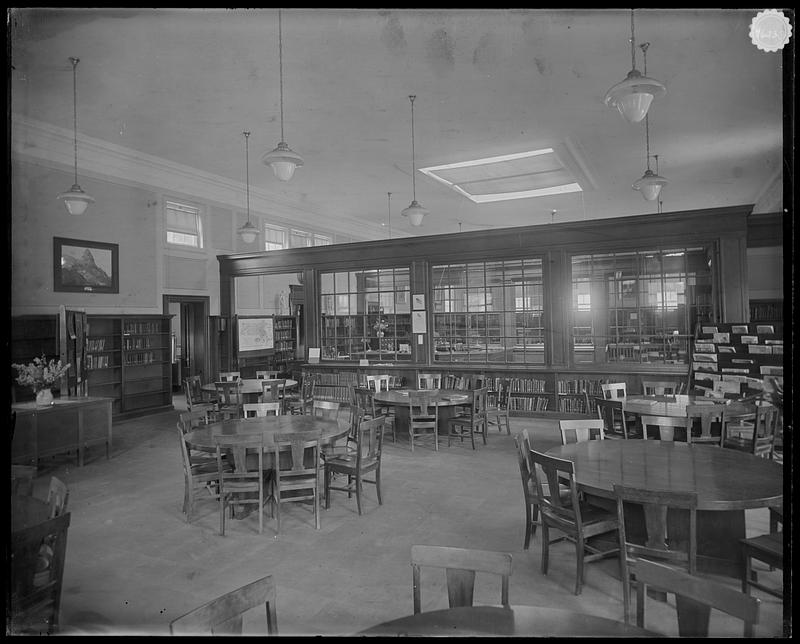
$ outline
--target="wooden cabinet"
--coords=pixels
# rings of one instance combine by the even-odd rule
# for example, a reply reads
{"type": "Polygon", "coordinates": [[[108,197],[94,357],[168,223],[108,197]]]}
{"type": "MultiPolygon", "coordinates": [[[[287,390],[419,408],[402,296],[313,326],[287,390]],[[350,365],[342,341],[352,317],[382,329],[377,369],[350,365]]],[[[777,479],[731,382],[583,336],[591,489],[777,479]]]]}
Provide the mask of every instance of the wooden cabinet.
{"type": "Polygon", "coordinates": [[[170,316],[158,315],[130,316],[99,316],[89,315],[88,323],[86,358],[88,389],[90,395],[111,397],[113,401],[113,414],[118,415],[132,415],[172,409],[171,372],[171,345],[170,316]]]}
{"type": "Polygon", "coordinates": [[[103,397],[57,398],[51,406],[39,407],[33,401],[11,405],[16,415],[15,427],[12,444],[11,463],[37,466],[39,458],[65,453],[74,453],[79,466],[83,466],[86,449],[94,445],[104,445],[108,459],[112,446],[112,399],[103,397]]]}

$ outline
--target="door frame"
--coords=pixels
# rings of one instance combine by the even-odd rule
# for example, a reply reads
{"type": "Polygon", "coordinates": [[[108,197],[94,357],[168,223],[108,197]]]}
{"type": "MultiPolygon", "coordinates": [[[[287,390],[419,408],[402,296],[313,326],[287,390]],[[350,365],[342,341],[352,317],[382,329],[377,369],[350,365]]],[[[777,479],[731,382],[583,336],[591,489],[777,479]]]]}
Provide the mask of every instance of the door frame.
{"type": "MultiPolygon", "coordinates": [[[[200,296],[169,294],[163,294],[162,298],[164,314],[169,315],[169,304],[174,303],[192,305],[195,323],[195,330],[192,345],[192,356],[190,356],[191,374],[202,372],[204,381],[212,380],[211,371],[211,355],[209,337],[209,322],[210,296],[200,296]]],[[[182,379],[190,374],[181,374],[182,379]]]]}

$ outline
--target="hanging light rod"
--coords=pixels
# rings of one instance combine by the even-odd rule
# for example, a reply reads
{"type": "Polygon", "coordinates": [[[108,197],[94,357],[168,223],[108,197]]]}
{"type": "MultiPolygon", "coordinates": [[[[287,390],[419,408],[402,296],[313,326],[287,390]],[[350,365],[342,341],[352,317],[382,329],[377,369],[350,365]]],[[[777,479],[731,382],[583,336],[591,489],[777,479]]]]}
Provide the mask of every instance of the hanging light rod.
{"type": "Polygon", "coordinates": [[[289,148],[285,141],[284,130],[283,85],[282,40],[282,16],[280,8],[278,14],[279,38],[279,64],[280,86],[280,111],[281,139],[276,148],[262,156],[262,162],[271,167],[276,177],[282,181],[289,181],[292,177],[296,168],[305,164],[301,156],[289,148]]]}
{"type": "Polygon", "coordinates": [[[258,235],[258,230],[250,221],[250,208],[249,185],[249,148],[248,141],[251,133],[248,131],[241,132],[245,138],[246,162],[246,199],[247,221],[237,232],[244,243],[253,243],[256,239],[258,235]]]}
{"type": "Polygon", "coordinates": [[[626,79],[609,89],[605,97],[606,105],[616,107],[626,120],[633,123],[640,122],[645,118],[653,98],[661,96],[666,92],[666,87],[661,82],[641,74],[636,68],[635,57],[634,10],[631,9],[631,52],[632,70],[627,74],[626,79]]]}
{"type": "Polygon", "coordinates": [[[68,212],[74,215],[80,215],[84,213],[90,203],[94,203],[95,199],[83,191],[78,183],[77,144],[77,94],[76,69],[80,59],[73,57],[69,57],[73,68],[73,108],[74,152],[74,182],[69,191],[59,194],[57,198],[63,200],[68,212]]]}
{"type": "Polygon", "coordinates": [[[414,126],[414,102],[417,95],[409,95],[411,106],[411,128],[412,150],[412,190],[413,198],[411,204],[401,212],[401,215],[408,217],[413,226],[420,226],[424,217],[430,212],[420,205],[416,200],[415,187],[415,175],[416,171],[415,166],[414,126]]]}

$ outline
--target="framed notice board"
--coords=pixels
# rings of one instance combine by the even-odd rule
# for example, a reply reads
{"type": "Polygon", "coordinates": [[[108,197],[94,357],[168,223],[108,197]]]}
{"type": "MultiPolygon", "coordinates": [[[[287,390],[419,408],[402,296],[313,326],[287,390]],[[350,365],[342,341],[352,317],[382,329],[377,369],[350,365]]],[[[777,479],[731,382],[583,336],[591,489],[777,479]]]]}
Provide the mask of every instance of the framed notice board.
{"type": "Polygon", "coordinates": [[[239,357],[250,357],[266,355],[274,350],[274,316],[238,316],[236,320],[237,332],[237,346],[239,357]]]}

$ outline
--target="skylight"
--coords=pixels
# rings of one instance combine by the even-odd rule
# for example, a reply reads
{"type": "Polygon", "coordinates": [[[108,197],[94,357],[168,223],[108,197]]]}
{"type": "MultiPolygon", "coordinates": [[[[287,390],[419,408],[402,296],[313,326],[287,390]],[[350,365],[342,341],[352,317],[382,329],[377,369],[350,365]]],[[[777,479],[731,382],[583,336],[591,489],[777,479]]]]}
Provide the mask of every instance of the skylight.
{"type": "Polygon", "coordinates": [[[482,203],[578,192],[583,190],[573,174],[551,147],[537,150],[435,166],[419,169],[424,173],[477,203],[482,203]]]}

